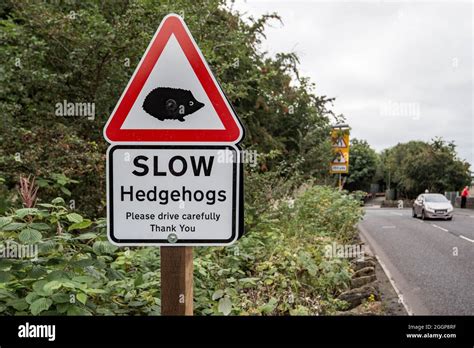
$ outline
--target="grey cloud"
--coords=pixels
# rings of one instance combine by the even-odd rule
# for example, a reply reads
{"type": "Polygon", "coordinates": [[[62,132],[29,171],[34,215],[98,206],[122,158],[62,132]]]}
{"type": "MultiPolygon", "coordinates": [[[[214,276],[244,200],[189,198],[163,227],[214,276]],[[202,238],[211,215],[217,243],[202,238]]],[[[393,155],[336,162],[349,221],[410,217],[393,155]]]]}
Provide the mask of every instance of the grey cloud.
{"type": "Polygon", "coordinates": [[[438,135],[456,142],[460,156],[474,165],[473,74],[473,3],[464,1],[428,2],[392,2],[376,1],[346,2],[296,1],[285,0],[276,2],[260,1],[238,1],[234,7],[238,10],[254,16],[275,11],[283,18],[284,26],[274,25],[266,31],[267,39],[261,47],[271,54],[282,51],[294,51],[300,56],[302,73],[311,78],[317,87],[316,93],[336,97],[334,111],[345,115],[353,130],[353,136],[365,139],[378,150],[412,139],[428,140],[438,135]],[[419,103],[419,118],[381,115],[381,106],[391,103],[419,103]]]}

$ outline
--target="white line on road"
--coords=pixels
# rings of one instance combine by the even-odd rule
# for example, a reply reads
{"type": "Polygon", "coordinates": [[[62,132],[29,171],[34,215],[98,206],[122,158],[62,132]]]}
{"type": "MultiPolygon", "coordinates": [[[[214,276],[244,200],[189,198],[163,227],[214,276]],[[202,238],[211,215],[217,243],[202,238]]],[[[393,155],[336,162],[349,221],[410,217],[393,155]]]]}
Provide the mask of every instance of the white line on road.
{"type": "Polygon", "coordinates": [[[406,310],[407,314],[411,316],[415,314],[413,310],[409,306],[406,301],[402,293],[398,288],[395,283],[395,281],[387,267],[379,256],[375,254],[375,248],[374,246],[375,242],[371,238],[367,231],[360,225],[359,226],[360,234],[364,242],[366,242],[369,247],[369,250],[373,250],[371,253],[377,260],[386,276],[393,288],[397,295],[399,301],[403,306],[406,310]]]}
{"type": "Polygon", "coordinates": [[[440,229],[446,232],[449,232],[449,230],[439,226],[435,224],[432,224],[433,227],[440,229]]]}
{"type": "Polygon", "coordinates": [[[462,235],[459,236],[459,237],[468,241],[474,243],[474,240],[473,240],[462,235]]]}
{"type": "Polygon", "coordinates": [[[393,229],[397,227],[393,225],[392,225],[386,225],[381,227],[384,229],[393,229]]]}
{"type": "Polygon", "coordinates": [[[401,213],[392,212],[391,214],[399,216],[403,216],[403,214],[401,213]]]}
{"type": "Polygon", "coordinates": [[[374,255],[377,260],[385,273],[388,279],[396,293],[398,297],[399,301],[404,307],[407,312],[410,316],[414,315],[413,311],[409,308],[407,304],[404,300],[403,294],[401,293],[395,284],[391,274],[385,265],[379,257],[380,256],[374,255]]]}

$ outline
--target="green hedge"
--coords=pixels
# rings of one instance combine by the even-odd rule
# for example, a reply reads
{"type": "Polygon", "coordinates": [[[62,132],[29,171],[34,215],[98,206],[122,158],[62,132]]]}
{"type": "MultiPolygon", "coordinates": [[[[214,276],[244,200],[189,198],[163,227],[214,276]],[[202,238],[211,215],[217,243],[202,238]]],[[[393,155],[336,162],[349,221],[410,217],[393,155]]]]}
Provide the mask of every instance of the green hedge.
{"type": "MultiPolygon", "coordinates": [[[[329,314],[344,308],[345,304],[334,298],[349,285],[350,273],[348,261],[343,259],[325,259],[324,245],[351,240],[356,231],[354,226],[362,214],[356,199],[330,188],[315,186],[298,195],[294,201],[269,199],[268,208],[253,217],[249,212],[247,219],[252,219],[252,227],[242,239],[230,247],[207,247],[195,248],[194,267],[194,291],[195,311],[196,315],[229,314],[248,315],[329,314]]],[[[26,259],[0,258],[0,312],[4,315],[58,315],[158,315],[160,311],[160,279],[159,248],[144,247],[130,248],[117,248],[106,241],[106,225],[104,219],[92,221],[70,210],[60,197],[48,204],[38,204],[36,208],[13,210],[0,218],[0,239],[3,245],[38,245],[39,254],[36,260],[26,259]]]]}

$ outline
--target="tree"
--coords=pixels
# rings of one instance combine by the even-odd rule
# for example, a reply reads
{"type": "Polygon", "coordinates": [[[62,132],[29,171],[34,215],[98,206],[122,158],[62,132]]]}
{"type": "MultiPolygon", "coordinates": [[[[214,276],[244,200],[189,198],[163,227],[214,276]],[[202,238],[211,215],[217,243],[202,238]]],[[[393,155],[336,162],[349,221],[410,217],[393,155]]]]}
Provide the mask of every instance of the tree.
{"type": "Polygon", "coordinates": [[[470,165],[465,161],[460,160],[457,156],[455,142],[447,142],[441,138],[435,138],[431,142],[411,141],[407,143],[397,145],[385,151],[382,155],[382,159],[384,170],[384,175],[387,181],[390,176],[392,188],[396,188],[400,195],[413,198],[427,189],[431,192],[443,193],[446,191],[456,191],[470,183],[470,165]]]}
{"type": "Polygon", "coordinates": [[[361,190],[370,191],[370,185],[373,181],[377,169],[378,161],[377,153],[371,148],[367,141],[354,138],[351,142],[349,154],[349,172],[346,183],[346,188],[350,190],[361,190]]]}

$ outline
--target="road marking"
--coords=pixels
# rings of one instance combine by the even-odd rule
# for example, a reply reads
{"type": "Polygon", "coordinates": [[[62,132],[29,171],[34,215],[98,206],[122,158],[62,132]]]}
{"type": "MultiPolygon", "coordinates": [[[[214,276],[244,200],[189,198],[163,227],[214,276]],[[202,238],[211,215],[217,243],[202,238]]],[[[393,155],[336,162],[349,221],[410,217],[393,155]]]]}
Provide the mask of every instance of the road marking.
{"type": "Polygon", "coordinates": [[[386,225],[381,227],[384,229],[392,229],[396,228],[396,226],[390,225],[386,225]]]}
{"type": "Polygon", "coordinates": [[[449,232],[449,230],[439,226],[435,224],[432,224],[433,227],[440,229],[446,232],[449,232]]]}
{"type": "Polygon", "coordinates": [[[462,235],[459,235],[459,237],[468,241],[474,243],[474,240],[468,238],[462,235]]]}
{"type": "Polygon", "coordinates": [[[413,316],[414,313],[405,301],[402,293],[395,284],[395,281],[388,269],[379,256],[375,254],[375,249],[370,242],[371,238],[369,234],[360,223],[358,226],[361,237],[364,242],[367,243],[369,250],[372,250],[371,254],[376,258],[383,271],[387,277],[398,297],[399,303],[401,303],[405,309],[408,315],[413,316]]]}
{"type": "Polygon", "coordinates": [[[408,306],[404,300],[403,294],[400,292],[395,284],[394,280],[391,275],[387,268],[378,255],[374,255],[377,260],[385,273],[388,279],[396,293],[398,297],[399,301],[404,307],[408,314],[408,315],[413,316],[414,314],[413,312],[408,306]]]}
{"type": "Polygon", "coordinates": [[[403,214],[401,213],[391,212],[391,214],[399,216],[403,216],[403,214]]]}

